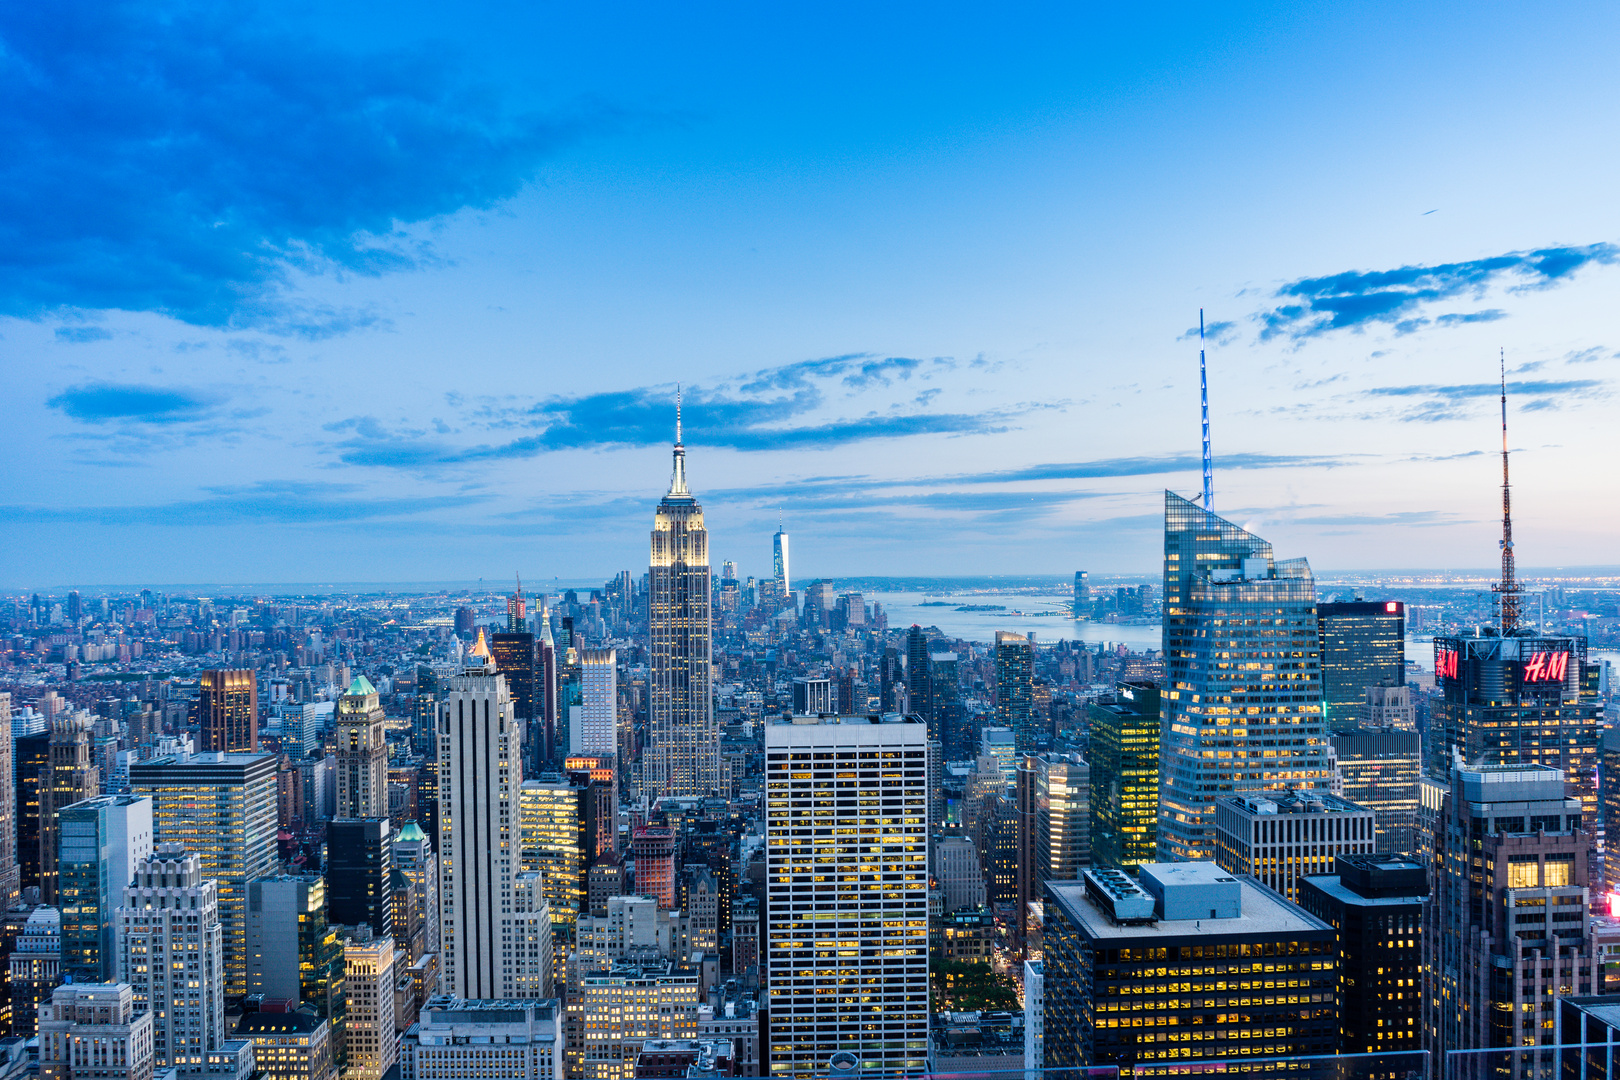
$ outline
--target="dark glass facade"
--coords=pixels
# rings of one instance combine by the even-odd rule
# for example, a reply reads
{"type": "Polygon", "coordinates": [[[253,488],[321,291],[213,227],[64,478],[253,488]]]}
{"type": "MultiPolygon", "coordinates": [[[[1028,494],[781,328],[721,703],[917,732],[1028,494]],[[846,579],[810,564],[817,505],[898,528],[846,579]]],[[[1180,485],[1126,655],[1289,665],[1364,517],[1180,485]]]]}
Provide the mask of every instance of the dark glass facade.
{"type": "Polygon", "coordinates": [[[491,645],[491,652],[498,672],[506,677],[514,715],[519,719],[527,721],[535,717],[536,653],[534,635],[525,632],[493,634],[491,645]]]}
{"type": "Polygon", "coordinates": [[[1015,750],[1021,753],[1035,750],[1037,733],[1034,717],[1033,646],[1025,635],[998,630],[995,641],[997,690],[995,713],[997,724],[1013,730],[1015,750]]]}
{"type": "Polygon", "coordinates": [[[384,819],[338,819],[328,825],[326,883],[329,921],[343,925],[369,924],[376,935],[383,936],[392,932],[392,849],[390,822],[384,819]]]}
{"type": "Polygon", "coordinates": [[[1091,861],[1094,865],[1128,867],[1155,860],[1159,799],[1160,690],[1153,682],[1129,682],[1118,685],[1113,702],[1093,702],[1089,707],[1091,729],[1090,760],[1091,861]]]}
{"type": "Polygon", "coordinates": [[[1404,603],[1397,601],[1318,603],[1318,612],[1324,704],[1330,729],[1339,730],[1355,727],[1359,721],[1359,709],[1367,686],[1397,686],[1405,684],[1405,632],[1404,603]]]}

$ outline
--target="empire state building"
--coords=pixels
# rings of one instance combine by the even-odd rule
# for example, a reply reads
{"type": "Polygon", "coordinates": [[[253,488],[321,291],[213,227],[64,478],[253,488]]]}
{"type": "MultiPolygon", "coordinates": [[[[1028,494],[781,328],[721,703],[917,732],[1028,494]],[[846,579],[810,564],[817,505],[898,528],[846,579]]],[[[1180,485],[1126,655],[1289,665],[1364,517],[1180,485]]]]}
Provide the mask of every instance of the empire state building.
{"type": "Polygon", "coordinates": [[[651,799],[661,795],[704,796],[720,787],[719,735],[713,711],[711,681],[711,578],[707,537],[702,508],[687,487],[678,403],[671,486],[657,508],[651,539],[649,613],[650,665],[650,740],[643,759],[641,794],[651,799]]]}

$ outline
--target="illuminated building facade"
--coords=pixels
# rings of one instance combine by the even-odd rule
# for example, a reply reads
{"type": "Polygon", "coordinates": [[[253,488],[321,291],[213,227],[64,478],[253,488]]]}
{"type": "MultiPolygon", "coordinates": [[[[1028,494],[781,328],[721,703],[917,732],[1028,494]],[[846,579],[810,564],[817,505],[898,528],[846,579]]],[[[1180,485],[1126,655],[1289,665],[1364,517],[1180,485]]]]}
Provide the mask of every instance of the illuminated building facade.
{"type": "Polygon", "coordinates": [[[866,1068],[892,1075],[926,1069],[929,1041],[927,726],[916,716],[889,715],[769,721],[765,726],[766,784],[766,900],[762,936],[769,944],[765,982],[769,987],[769,1076],[821,1077],[833,1052],[853,1049],[866,1068]]]}
{"type": "Polygon", "coordinates": [[[607,971],[584,975],[577,989],[570,987],[567,999],[567,1076],[588,1080],[629,1080],[636,1076],[635,1062],[643,1043],[653,1040],[696,1037],[700,987],[697,972],[663,961],[617,962],[607,971]]]}
{"type": "Polygon", "coordinates": [[[1045,919],[1043,1064],[1047,1070],[1116,1065],[1138,1077],[1177,1074],[1190,1061],[1220,1061],[1220,1071],[1240,1072],[1234,1059],[1334,1054],[1338,1047],[1336,946],[1334,928],[1247,879],[1233,877],[1210,862],[1142,865],[1137,881],[1118,870],[1088,870],[1082,880],[1047,886],[1045,919]]]}
{"type": "Polygon", "coordinates": [[[1321,659],[1324,713],[1330,730],[1335,731],[1357,726],[1367,687],[1403,687],[1406,681],[1404,603],[1397,601],[1355,601],[1317,604],[1321,659]]]}
{"type": "Polygon", "coordinates": [[[38,785],[39,810],[38,839],[41,897],[46,904],[57,904],[59,872],[59,814],[65,807],[100,794],[100,768],[94,763],[92,742],[93,722],[88,713],[63,713],[52,719],[48,745],[48,757],[40,773],[38,785]]]}
{"type": "Polygon", "coordinates": [[[66,807],[60,813],[59,904],[62,932],[62,973],[76,983],[112,982],[117,969],[116,910],[124,887],[134,876],[138,865],[151,855],[153,848],[153,801],[146,796],[100,795],[66,807]]]}
{"type": "Polygon", "coordinates": [[[17,783],[13,782],[18,775],[14,753],[14,741],[11,726],[11,696],[9,692],[0,692],[0,901],[8,910],[20,900],[21,878],[18,857],[19,833],[17,807],[17,783]]]}
{"type": "Polygon", "coordinates": [[[204,877],[217,882],[224,941],[225,992],[229,995],[247,994],[247,883],[272,872],[277,860],[276,761],[274,754],[212,753],[163,757],[130,765],[131,790],[153,798],[154,843],[177,844],[198,855],[204,877]]]}
{"type": "Polygon", "coordinates": [[[1416,828],[1418,816],[1421,761],[1420,735],[1416,730],[1384,729],[1350,729],[1331,735],[1345,799],[1374,811],[1379,851],[1412,852],[1416,850],[1416,828]]]}
{"type": "Polygon", "coordinates": [[[1161,699],[1159,858],[1166,861],[1205,861],[1214,855],[1214,805],[1222,797],[1268,789],[1329,787],[1332,777],[1323,713],[1314,578],[1305,559],[1275,560],[1270,543],[1166,490],[1164,650],[1168,675],[1161,699]]]}
{"type": "Polygon", "coordinates": [[[199,728],[198,747],[203,752],[254,753],[258,752],[258,707],[256,677],[252,670],[227,669],[201,672],[196,716],[199,728]]]}
{"type": "Polygon", "coordinates": [[[395,1018],[395,942],[391,936],[365,940],[347,940],[344,945],[345,982],[347,997],[344,1044],[347,1061],[343,1076],[349,1080],[379,1080],[395,1063],[398,1045],[395,1018]]]}
{"type": "Polygon", "coordinates": [[[1118,684],[1112,701],[1093,702],[1089,707],[1091,732],[1090,755],[1090,844],[1093,864],[1101,866],[1132,867],[1155,860],[1159,810],[1160,691],[1156,684],[1141,681],[1118,684]]]}
{"type": "Polygon", "coordinates": [[[319,876],[278,875],[249,882],[249,992],[269,998],[299,1001],[312,1005],[319,1016],[331,1022],[335,1031],[341,1033],[347,1013],[347,1000],[343,940],[336,926],[329,921],[324,880],[319,876]]]}
{"type": "MultiPolygon", "coordinates": [[[[614,648],[580,650],[581,686],[581,722],[577,726],[577,746],[570,747],[570,754],[612,758],[618,751],[618,721],[617,654],[614,648]]],[[[571,726],[571,737],[576,729],[571,726]]]]}
{"type": "Polygon", "coordinates": [[[491,654],[498,672],[506,678],[514,715],[526,725],[536,716],[536,651],[534,635],[520,630],[493,634],[490,643],[491,654]]]}
{"type": "Polygon", "coordinates": [[[386,818],[388,814],[388,755],[384,713],[378,692],[364,676],[356,676],[336,705],[334,725],[335,752],[337,767],[337,807],[333,816],[337,818],[386,818]]]}
{"type": "Polygon", "coordinates": [[[521,850],[518,871],[542,874],[545,898],[549,904],[552,918],[562,926],[573,923],[582,908],[585,870],[584,825],[581,816],[582,790],[559,778],[523,782],[520,789],[521,850]]]}
{"type": "MultiPolygon", "coordinates": [[[[1038,734],[1034,717],[1033,646],[1025,635],[997,630],[995,637],[997,692],[995,708],[996,724],[1012,730],[1016,749],[1020,753],[1032,751],[1038,734]]],[[[926,670],[926,652],[922,664],[926,670]]]]}
{"type": "Polygon", "coordinates": [[[67,985],[55,988],[49,1002],[39,1005],[39,1076],[44,1080],[151,1080],[154,1073],[152,1014],[137,1010],[130,985],[120,983],[67,985]]]}
{"type": "Polygon", "coordinates": [[[1340,854],[1372,854],[1376,849],[1374,812],[1319,789],[1262,796],[1240,796],[1221,799],[1216,808],[1216,863],[1227,872],[1250,876],[1292,901],[1298,900],[1298,882],[1303,876],[1331,873],[1340,854]]]}
{"type": "Polygon", "coordinates": [[[662,909],[668,910],[677,907],[675,869],[679,845],[674,832],[670,827],[662,825],[648,825],[636,828],[632,834],[630,852],[635,864],[635,887],[638,894],[654,898],[662,909]]]}

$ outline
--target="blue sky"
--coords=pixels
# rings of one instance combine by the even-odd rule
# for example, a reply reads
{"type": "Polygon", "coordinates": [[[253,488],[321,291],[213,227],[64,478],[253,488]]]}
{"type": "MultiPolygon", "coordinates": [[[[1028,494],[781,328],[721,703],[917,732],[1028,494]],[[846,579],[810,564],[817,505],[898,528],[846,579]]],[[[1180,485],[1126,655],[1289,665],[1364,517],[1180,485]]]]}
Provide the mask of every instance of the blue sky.
{"type": "Polygon", "coordinates": [[[652,506],[666,485],[674,385],[685,384],[689,479],[707,507],[715,554],[759,574],[782,506],[802,574],[1150,571],[1158,564],[1161,489],[1197,490],[1197,311],[1207,310],[1218,509],[1320,568],[1489,566],[1497,532],[1496,355],[1507,350],[1520,561],[1533,565],[1615,564],[1614,393],[1620,346],[1612,315],[1620,274],[1614,7],[1371,4],[1204,7],[612,5],[63,5],[0,12],[0,345],[10,408],[0,521],[5,585],[592,576],[644,565],[652,506]]]}

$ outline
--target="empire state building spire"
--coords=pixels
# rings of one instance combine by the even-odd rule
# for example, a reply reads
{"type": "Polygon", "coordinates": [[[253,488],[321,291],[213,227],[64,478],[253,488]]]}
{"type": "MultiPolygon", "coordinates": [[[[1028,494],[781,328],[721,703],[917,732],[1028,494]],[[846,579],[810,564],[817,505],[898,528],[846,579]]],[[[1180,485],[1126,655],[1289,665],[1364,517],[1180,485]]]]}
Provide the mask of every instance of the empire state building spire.
{"type": "Polygon", "coordinates": [[[677,407],[675,440],[673,450],[673,471],[669,496],[680,497],[690,497],[686,482],[684,460],[685,453],[682,438],[682,418],[681,389],[677,387],[677,407]]]}

